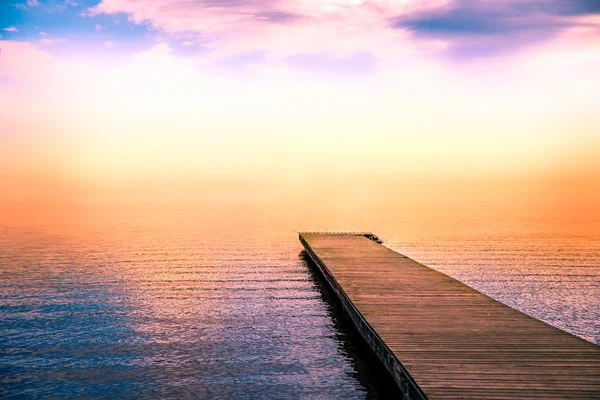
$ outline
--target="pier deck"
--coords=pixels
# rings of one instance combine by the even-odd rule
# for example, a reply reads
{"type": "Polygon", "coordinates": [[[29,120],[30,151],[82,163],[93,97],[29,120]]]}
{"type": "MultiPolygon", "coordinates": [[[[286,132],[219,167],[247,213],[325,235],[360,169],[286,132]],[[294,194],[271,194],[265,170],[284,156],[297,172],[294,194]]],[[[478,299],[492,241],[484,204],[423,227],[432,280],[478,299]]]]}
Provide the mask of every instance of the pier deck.
{"type": "Polygon", "coordinates": [[[502,304],[456,280],[404,256],[366,237],[366,233],[335,234],[321,233],[300,233],[300,240],[309,255],[337,295],[362,335],[392,375],[408,399],[448,399],[600,399],[600,347],[533,318],[502,304]]]}

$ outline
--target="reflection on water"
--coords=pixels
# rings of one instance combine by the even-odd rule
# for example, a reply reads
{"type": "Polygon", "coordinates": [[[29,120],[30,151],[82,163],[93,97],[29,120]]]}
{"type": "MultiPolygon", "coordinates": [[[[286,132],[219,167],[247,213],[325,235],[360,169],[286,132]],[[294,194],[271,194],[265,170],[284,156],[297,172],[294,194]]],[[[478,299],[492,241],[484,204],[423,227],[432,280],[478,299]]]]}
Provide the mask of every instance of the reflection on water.
{"type": "Polygon", "coordinates": [[[407,238],[403,241],[392,239],[388,245],[399,251],[447,274],[512,307],[594,343],[600,344],[600,230],[580,231],[576,232],[541,229],[538,225],[535,229],[515,229],[511,232],[483,230],[478,229],[443,235],[433,233],[426,238],[418,237],[407,238]]]}
{"type": "Polygon", "coordinates": [[[386,386],[371,383],[372,375],[362,373],[361,369],[371,369],[368,359],[358,357],[346,338],[348,325],[332,319],[333,305],[325,300],[306,264],[298,255],[300,248],[294,236],[285,241],[267,232],[236,232],[235,237],[213,231],[146,231],[134,228],[129,231],[97,232],[76,237],[45,236],[29,232],[4,231],[2,237],[1,299],[2,353],[0,360],[3,397],[20,396],[42,397],[80,395],[84,396],[201,397],[251,397],[364,398],[367,393],[377,398],[386,386]]]}
{"type": "Polygon", "coordinates": [[[68,228],[0,228],[0,397],[65,397],[80,396],[151,397],[382,398],[391,386],[364,347],[327,288],[298,255],[301,249],[296,231],[338,227],[349,230],[373,230],[393,248],[449,274],[510,305],[594,342],[600,343],[600,259],[598,231],[585,226],[561,231],[551,224],[493,223],[428,223],[419,218],[395,217],[350,213],[344,216],[299,216],[295,219],[271,213],[232,213],[234,219],[207,212],[199,216],[186,212],[160,215],[121,217],[68,228]],[[354,221],[347,215],[358,215],[354,221]]]}

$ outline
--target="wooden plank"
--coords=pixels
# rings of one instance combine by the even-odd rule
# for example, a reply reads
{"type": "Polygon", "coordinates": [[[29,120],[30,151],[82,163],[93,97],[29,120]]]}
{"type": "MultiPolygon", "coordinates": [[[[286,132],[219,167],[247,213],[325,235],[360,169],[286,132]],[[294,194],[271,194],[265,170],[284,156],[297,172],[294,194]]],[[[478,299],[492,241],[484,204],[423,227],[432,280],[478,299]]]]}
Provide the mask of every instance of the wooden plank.
{"type": "Polygon", "coordinates": [[[299,237],[308,254],[337,295],[359,331],[395,379],[406,398],[411,399],[600,399],[600,347],[535,319],[498,302],[458,281],[402,255],[378,243],[376,236],[366,232],[341,233],[303,232],[299,237]]]}

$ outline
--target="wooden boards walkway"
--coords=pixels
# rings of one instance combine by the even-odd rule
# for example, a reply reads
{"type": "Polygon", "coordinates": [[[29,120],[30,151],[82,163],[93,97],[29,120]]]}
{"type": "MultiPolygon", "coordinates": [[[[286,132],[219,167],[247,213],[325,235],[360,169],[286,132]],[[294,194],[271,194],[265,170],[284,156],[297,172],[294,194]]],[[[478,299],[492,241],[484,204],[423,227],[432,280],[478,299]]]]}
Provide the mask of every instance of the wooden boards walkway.
{"type": "Polygon", "coordinates": [[[374,241],[376,237],[367,233],[300,233],[300,240],[309,255],[338,296],[361,334],[390,372],[408,399],[600,399],[600,347],[528,316],[496,301],[456,280],[406,257],[374,241]]]}

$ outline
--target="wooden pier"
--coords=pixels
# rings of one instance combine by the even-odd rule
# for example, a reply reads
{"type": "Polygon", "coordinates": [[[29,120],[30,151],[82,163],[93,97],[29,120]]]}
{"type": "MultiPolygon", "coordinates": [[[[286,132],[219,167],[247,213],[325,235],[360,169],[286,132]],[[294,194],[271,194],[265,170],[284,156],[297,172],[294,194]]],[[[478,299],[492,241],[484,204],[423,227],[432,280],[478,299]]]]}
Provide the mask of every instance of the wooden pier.
{"type": "Polygon", "coordinates": [[[369,233],[300,233],[300,240],[309,255],[339,298],[360,333],[394,378],[407,399],[600,399],[600,347],[533,318],[502,304],[458,281],[402,255],[376,242],[377,237],[369,233]]]}

